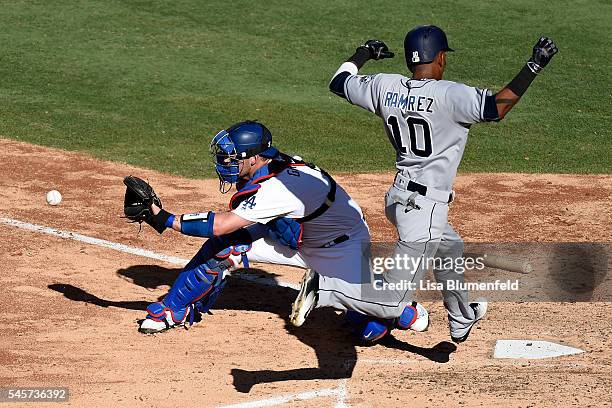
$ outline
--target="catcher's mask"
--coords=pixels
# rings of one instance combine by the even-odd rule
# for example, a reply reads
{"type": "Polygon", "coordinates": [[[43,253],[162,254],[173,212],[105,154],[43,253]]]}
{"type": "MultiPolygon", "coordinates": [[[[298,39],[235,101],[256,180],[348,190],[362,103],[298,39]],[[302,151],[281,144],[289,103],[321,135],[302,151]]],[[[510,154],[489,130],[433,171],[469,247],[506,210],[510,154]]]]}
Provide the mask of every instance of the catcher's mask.
{"type": "Polygon", "coordinates": [[[220,191],[225,194],[230,190],[232,185],[238,181],[240,174],[242,161],[251,157],[258,155],[268,158],[273,158],[278,154],[278,150],[272,146],[272,138],[271,133],[263,124],[253,121],[246,121],[235,124],[226,130],[222,130],[212,139],[210,147],[211,153],[214,157],[215,169],[219,178],[220,184],[220,191]]]}

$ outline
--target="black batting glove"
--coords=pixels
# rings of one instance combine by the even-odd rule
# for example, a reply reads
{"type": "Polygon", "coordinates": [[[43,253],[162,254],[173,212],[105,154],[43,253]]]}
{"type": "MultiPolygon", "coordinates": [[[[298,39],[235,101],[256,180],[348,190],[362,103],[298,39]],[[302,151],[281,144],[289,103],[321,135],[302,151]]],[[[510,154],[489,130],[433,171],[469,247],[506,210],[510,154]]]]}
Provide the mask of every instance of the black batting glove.
{"type": "Polygon", "coordinates": [[[549,38],[545,37],[541,37],[534,47],[532,57],[528,61],[527,65],[531,71],[535,74],[540,73],[545,66],[549,63],[552,58],[558,51],[558,49],[554,42],[549,38]]]}
{"type": "Polygon", "coordinates": [[[358,50],[363,48],[369,52],[369,59],[379,60],[387,58],[394,58],[394,53],[388,49],[388,46],[384,42],[379,40],[372,39],[367,41],[362,45],[357,48],[358,50]]]}

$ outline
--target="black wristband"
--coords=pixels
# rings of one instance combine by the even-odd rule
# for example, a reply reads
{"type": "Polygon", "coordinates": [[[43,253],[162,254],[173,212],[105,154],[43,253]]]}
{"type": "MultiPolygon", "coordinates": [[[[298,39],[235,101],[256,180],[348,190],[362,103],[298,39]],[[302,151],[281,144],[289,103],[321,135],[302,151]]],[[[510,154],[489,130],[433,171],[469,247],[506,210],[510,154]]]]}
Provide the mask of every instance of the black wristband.
{"type": "Polygon", "coordinates": [[[507,86],[510,90],[520,97],[524,94],[535,78],[536,78],[537,74],[532,71],[526,63],[521,70],[507,86]]]}
{"type": "Polygon", "coordinates": [[[355,64],[358,68],[359,70],[370,58],[370,52],[366,47],[362,46],[361,46],[357,48],[355,53],[347,60],[347,62],[351,62],[355,64]]]}
{"type": "Polygon", "coordinates": [[[172,214],[168,212],[163,209],[160,209],[159,214],[150,216],[150,221],[147,219],[147,223],[153,227],[159,234],[162,234],[166,228],[167,228],[165,224],[172,214]]]}

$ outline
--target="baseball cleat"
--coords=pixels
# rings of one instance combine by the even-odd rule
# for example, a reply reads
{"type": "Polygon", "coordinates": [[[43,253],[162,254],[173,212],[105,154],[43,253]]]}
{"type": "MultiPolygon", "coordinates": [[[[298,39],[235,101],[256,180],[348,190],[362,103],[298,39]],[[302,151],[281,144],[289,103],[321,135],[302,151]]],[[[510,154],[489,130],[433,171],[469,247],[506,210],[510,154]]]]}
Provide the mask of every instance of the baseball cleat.
{"type": "Polygon", "coordinates": [[[166,310],[162,316],[157,316],[157,317],[149,315],[146,318],[139,321],[140,324],[138,330],[140,333],[147,334],[154,334],[163,332],[175,328],[182,327],[187,328],[193,324],[201,321],[201,317],[200,312],[194,309],[192,310],[193,306],[189,306],[186,311],[184,317],[178,321],[174,321],[171,310],[166,310]]]}
{"type": "Polygon", "coordinates": [[[297,327],[302,326],[311,310],[316,306],[317,300],[318,283],[319,275],[315,270],[308,269],[303,276],[299,292],[293,304],[290,319],[291,324],[297,327]]]}
{"type": "Polygon", "coordinates": [[[376,343],[390,333],[394,329],[422,332],[427,330],[429,323],[429,316],[427,310],[420,304],[416,302],[412,302],[412,304],[405,307],[401,316],[395,319],[382,319],[368,316],[353,310],[348,310],[345,315],[345,324],[349,326],[354,334],[363,342],[369,345],[376,343]]]}
{"type": "Polygon", "coordinates": [[[413,301],[411,305],[407,305],[401,315],[396,319],[395,326],[397,329],[404,330],[412,330],[418,332],[423,332],[427,330],[429,325],[429,315],[424,306],[417,302],[413,301]]]}
{"type": "Polygon", "coordinates": [[[142,320],[138,329],[139,333],[149,334],[153,334],[158,333],[180,326],[184,326],[186,318],[182,321],[178,323],[175,323],[172,318],[170,311],[166,311],[164,318],[153,319],[148,317],[142,320]]]}
{"type": "Polygon", "coordinates": [[[468,304],[474,310],[475,318],[472,323],[469,327],[467,331],[463,336],[459,337],[453,337],[451,334],[451,338],[453,342],[458,344],[466,341],[469,336],[470,332],[477,322],[483,318],[487,311],[488,306],[488,302],[484,300],[468,304]]]}

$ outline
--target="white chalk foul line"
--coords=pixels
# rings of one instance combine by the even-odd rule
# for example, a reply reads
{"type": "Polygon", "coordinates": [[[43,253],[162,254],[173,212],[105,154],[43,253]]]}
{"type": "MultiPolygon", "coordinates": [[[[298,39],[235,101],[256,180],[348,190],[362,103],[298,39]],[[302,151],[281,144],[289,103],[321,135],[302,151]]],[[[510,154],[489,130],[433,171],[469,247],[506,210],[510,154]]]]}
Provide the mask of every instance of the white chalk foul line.
{"type": "Polygon", "coordinates": [[[26,230],[52,235],[60,238],[69,239],[118,251],[163,261],[174,264],[185,265],[189,260],[157,253],[139,248],[87,236],[72,232],[64,231],[49,227],[29,223],[13,219],[1,217],[0,220],[3,224],[26,230]]]}
{"type": "MultiPolygon", "coordinates": [[[[25,230],[37,232],[46,234],[65,239],[77,241],[117,251],[162,261],[172,264],[183,266],[188,263],[188,259],[181,258],[158,253],[140,248],[88,236],[80,234],[17,220],[4,217],[0,217],[0,223],[25,230]]],[[[299,285],[291,283],[280,281],[270,277],[266,277],[242,272],[232,274],[242,279],[269,286],[279,286],[299,290],[299,285]]]]}
{"type": "Polygon", "coordinates": [[[218,406],[218,408],[255,408],[275,406],[295,401],[306,400],[323,397],[339,397],[342,392],[342,386],[335,388],[329,388],[281,396],[266,399],[251,401],[229,405],[218,406]]]}
{"type": "Polygon", "coordinates": [[[346,401],[348,395],[347,388],[347,384],[348,380],[346,379],[342,379],[344,380],[341,380],[339,385],[337,389],[337,401],[335,407],[336,408],[348,408],[348,404],[347,406],[346,401]]]}

